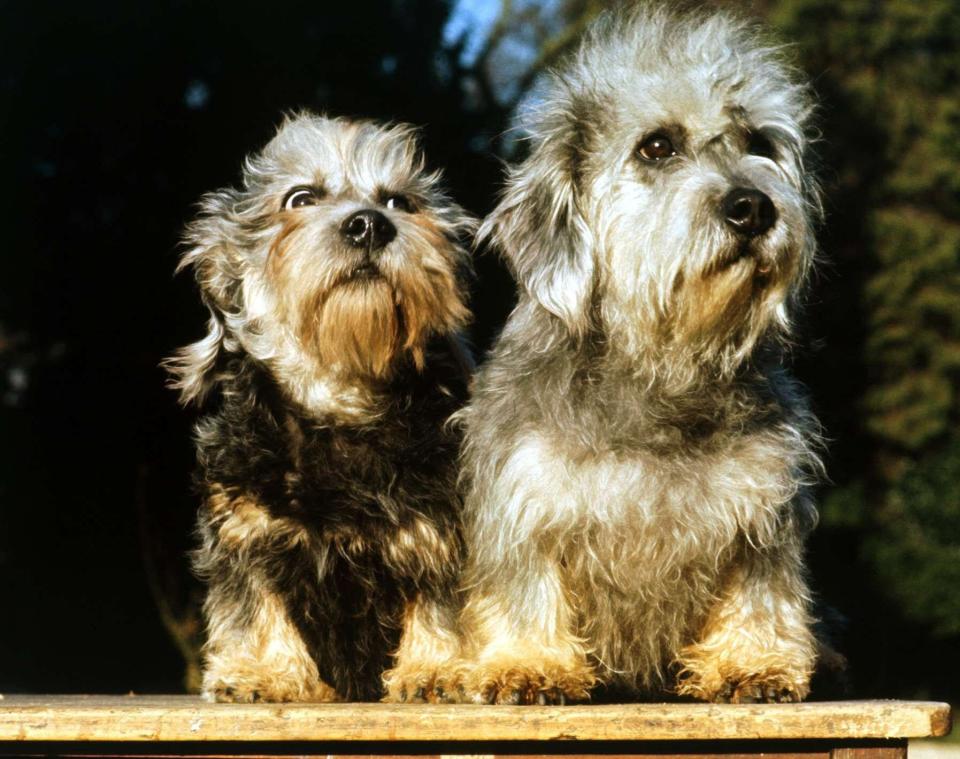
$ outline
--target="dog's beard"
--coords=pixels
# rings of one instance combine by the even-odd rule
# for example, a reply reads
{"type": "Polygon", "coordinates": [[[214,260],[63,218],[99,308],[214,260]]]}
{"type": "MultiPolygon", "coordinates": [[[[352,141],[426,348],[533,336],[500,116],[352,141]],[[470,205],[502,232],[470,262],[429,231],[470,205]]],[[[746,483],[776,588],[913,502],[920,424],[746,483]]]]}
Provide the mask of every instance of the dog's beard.
{"type": "Polygon", "coordinates": [[[338,368],[345,373],[381,379],[388,378],[401,355],[409,355],[417,369],[423,369],[426,344],[432,334],[450,332],[464,322],[467,312],[453,276],[446,272],[401,272],[390,280],[382,274],[349,278],[307,300],[300,315],[300,339],[305,348],[314,352],[322,365],[338,368]]]}
{"type": "Polygon", "coordinates": [[[381,377],[387,374],[400,345],[401,319],[392,290],[384,279],[349,280],[305,304],[301,318],[300,341],[315,353],[323,365],[340,367],[350,373],[381,377]]]}
{"type": "Polygon", "coordinates": [[[600,238],[605,242],[610,271],[604,284],[607,295],[613,294],[613,304],[605,310],[609,322],[620,326],[627,336],[629,349],[636,353],[651,343],[696,357],[698,363],[714,363],[717,358],[732,366],[768,335],[783,335],[789,329],[787,303],[809,262],[811,233],[802,199],[797,191],[764,175],[744,180],[763,188],[776,207],[777,222],[753,238],[740,235],[722,218],[720,206],[731,186],[717,172],[690,165],[684,174],[678,174],[657,194],[645,185],[626,183],[605,206],[598,206],[600,238]]]}
{"type": "Polygon", "coordinates": [[[675,329],[678,338],[684,342],[691,343],[710,337],[722,339],[726,333],[733,329],[747,317],[756,293],[755,263],[746,257],[710,271],[683,277],[678,289],[678,307],[676,312],[675,329]]]}
{"type": "Polygon", "coordinates": [[[452,333],[467,321],[469,314],[451,263],[453,252],[444,250],[445,240],[423,221],[418,230],[424,239],[404,240],[401,236],[393,246],[400,246],[401,261],[343,261],[330,265],[331,254],[319,249],[315,241],[298,234],[302,224],[287,224],[270,247],[268,268],[282,314],[282,321],[292,329],[306,358],[343,374],[361,378],[388,379],[402,356],[409,356],[418,370],[424,367],[426,344],[432,335],[452,333]]]}
{"type": "Polygon", "coordinates": [[[772,328],[782,326],[783,308],[792,280],[797,274],[798,252],[787,248],[772,250],[758,242],[724,246],[702,269],[678,275],[675,290],[676,299],[671,328],[675,339],[701,353],[734,356],[745,353],[772,328]]]}

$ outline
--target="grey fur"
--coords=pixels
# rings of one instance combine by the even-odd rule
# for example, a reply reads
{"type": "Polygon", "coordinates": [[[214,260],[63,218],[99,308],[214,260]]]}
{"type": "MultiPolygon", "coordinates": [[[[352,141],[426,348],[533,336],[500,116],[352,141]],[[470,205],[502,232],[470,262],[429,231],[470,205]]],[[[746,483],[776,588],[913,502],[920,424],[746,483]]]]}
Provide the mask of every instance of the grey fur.
{"type": "Polygon", "coordinates": [[[716,700],[793,700],[805,697],[816,650],[802,558],[804,537],[817,518],[808,491],[820,471],[817,425],[799,387],[781,364],[793,312],[814,258],[814,225],[820,212],[817,187],[805,165],[812,100],[808,88],[756,26],[725,12],[677,12],[664,5],[645,3],[601,17],[565,66],[551,77],[545,99],[529,123],[531,153],[509,172],[503,197],[480,231],[503,253],[519,280],[519,302],[477,378],[472,401],[460,416],[466,427],[463,470],[468,528],[465,692],[469,701],[532,702],[583,698],[598,681],[646,694],[672,692],[716,700]],[[736,187],[757,188],[773,199],[778,219],[769,232],[746,243],[725,224],[719,201],[736,187]],[[651,164],[638,157],[638,145],[657,132],[670,138],[679,155],[651,164]],[[748,153],[760,133],[773,148],[773,157],[748,153]]]}
{"type": "MultiPolygon", "coordinates": [[[[398,211],[385,211],[401,232],[383,263],[389,274],[420,267],[425,281],[452,270],[462,291],[470,270],[469,255],[458,242],[475,230],[475,221],[444,193],[438,172],[426,172],[415,129],[408,125],[383,125],[300,112],[287,117],[265,149],[245,160],[241,188],[225,188],[202,197],[199,218],[189,225],[185,239],[188,248],[177,270],[193,268],[210,316],[207,335],[166,362],[183,403],[200,402],[216,382],[218,362],[225,353],[243,352],[270,367],[283,383],[291,398],[316,414],[328,413],[357,420],[376,414],[376,403],[368,391],[368,379],[355,377],[344,367],[320,364],[296,336],[290,314],[285,320],[281,304],[291,298],[269,275],[267,264],[274,244],[284,228],[283,214],[278,213],[285,194],[298,185],[319,187],[325,192],[317,213],[310,214],[303,234],[292,235],[291,249],[286,255],[300,295],[328,288],[354,264],[355,254],[344,250],[337,231],[345,216],[370,204],[380,192],[398,192],[417,198],[425,213],[414,216],[398,211]],[[423,250],[438,258],[432,261],[423,250]]],[[[446,323],[434,331],[455,333],[467,318],[467,311],[460,305],[457,311],[435,316],[446,323]]]]}

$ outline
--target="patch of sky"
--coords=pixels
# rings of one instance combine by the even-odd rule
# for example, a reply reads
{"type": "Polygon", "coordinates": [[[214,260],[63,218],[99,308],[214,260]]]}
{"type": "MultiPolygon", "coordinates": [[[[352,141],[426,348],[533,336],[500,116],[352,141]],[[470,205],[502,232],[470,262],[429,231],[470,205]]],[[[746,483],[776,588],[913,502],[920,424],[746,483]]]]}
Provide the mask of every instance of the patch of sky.
{"type": "MultiPolygon", "coordinates": [[[[547,39],[562,32],[567,22],[563,0],[454,0],[453,7],[443,31],[443,44],[448,47],[462,42],[459,64],[467,68],[475,66],[505,8],[509,6],[510,15],[509,24],[486,60],[484,70],[494,96],[500,105],[511,105],[515,108],[501,146],[505,155],[512,154],[526,133],[524,128],[525,116],[542,102],[543,95],[542,80],[538,77],[524,93],[518,89],[532,65],[536,64],[541,47],[547,39]]],[[[476,98],[479,94],[468,89],[464,94],[467,99],[476,98]]],[[[468,78],[463,85],[469,89],[470,82],[468,78]]]]}
{"type": "MultiPolygon", "coordinates": [[[[448,48],[462,39],[464,43],[460,63],[468,67],[474,64],[488,37],[494,28],[506,4],[503,0],[456,0],[452,11],[443,31],[443,42],[448,48]]],[[[514,0],[510,3],[512,12],[516,15],[532,11],[541,19],[559,18],[563,0],[514,0]]]]}
{"type": "Polygon", "coordinates": [[[443,42],[445,46],[452,46],[462,39],[464,44],[460,60],[461,65],[468,67],[474,64],[488,36],[493,29],[502,8],[502,0],[456,0],[452,11],[443,31],[443,42]]]}

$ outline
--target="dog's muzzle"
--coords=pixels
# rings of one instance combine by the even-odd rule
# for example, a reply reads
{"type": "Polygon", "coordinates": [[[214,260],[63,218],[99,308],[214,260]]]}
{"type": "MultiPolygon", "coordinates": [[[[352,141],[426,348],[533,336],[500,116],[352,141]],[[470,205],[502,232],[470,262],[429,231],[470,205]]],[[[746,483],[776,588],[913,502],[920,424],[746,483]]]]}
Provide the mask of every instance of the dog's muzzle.
{"type": "Polygon", "coordinates": [[[340,227],[341,237],[352,247],[365,249],[369,252],[381,250],[395,238],[397,231],[395,226],[381,212],[370,209],[366,209],[357,212],[346,218],[340,227]]]}
{"type": "Polygon", "coordinates": [[[728,193],[720,204],[725,222],[740,236],[750,238],[762,235],[768,231],[775,223],[777,219],[777,211],[771,199],[765,194],[755,189],[737,188],[728,193]]]}

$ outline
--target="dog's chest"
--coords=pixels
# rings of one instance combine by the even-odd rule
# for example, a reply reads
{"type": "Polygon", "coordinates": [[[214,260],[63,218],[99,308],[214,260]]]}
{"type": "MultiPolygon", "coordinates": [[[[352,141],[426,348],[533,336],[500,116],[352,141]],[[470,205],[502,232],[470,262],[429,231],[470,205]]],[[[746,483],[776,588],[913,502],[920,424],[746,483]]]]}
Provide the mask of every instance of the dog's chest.
{"type": "Polygon", "coordinates": [[[541,437],[529,437],[518,446],[506,469],[514,481],[508,485],[513,497],[504,496],[504,502],[532,531],[538,524],[567,533],[567,540],[560,540],[568,553],[584,550],[612,565],[634,564],[633,577],[644,576],[652,566],[659,573],[666,563],[678,567],[718,556],[743,537],[758,545],[774,539],[780,514],[796,493],[795,455],[774,435],[758,435],[737,440],[718,450],[686,457],[665,457],[641,451],[577,454],[551,445],[541,437]]]}
{"type": "Polygon", "coordinates": [[[452,514],[456,511],[453,500],[458,437],[443,426],[456,402],[428,387],[399,396],[374,422],[361,425],[340,424],[307,416],[275,399],[273,403],[249,403],[250,392],[230,394],[222,411],[201,424],[199,477],[206,486],[214,485],[244,494],[256,500],[272,517],[286,519],[320,535],[343,524],[379,533],[404,525],[412,511],[434,516],[452,514]]]}
{"type": "Polygon", "coordinates": [[[369,429],[320,428],[306,431],[302,441],[290,456],[285,477],[289,495],[308,514],[315,518],[334,517],[339,514],[353,518],[359,515],[374,516],[381,514],[391,519],[402,509],[421,505],[430,511],[438,493],[453,484],[456,441],[439,430],[439,424],[429,427],[416,424],[386,423],[369,429]]]}

